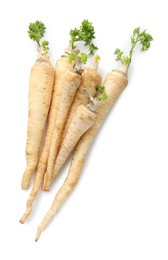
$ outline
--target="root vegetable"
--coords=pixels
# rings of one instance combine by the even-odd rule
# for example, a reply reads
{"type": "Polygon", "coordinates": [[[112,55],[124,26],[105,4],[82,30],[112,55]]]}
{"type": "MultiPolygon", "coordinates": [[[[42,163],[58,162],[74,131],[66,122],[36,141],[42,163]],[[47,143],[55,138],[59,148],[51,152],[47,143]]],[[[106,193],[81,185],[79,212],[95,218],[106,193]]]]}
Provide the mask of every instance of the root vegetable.
{"type": "Polygon", "coordinates": [[[58,108],[55,124],[54,130],[52,136],[52,141],[50,145],[48,160],[47,166],[47,170],[44,176],[44,179],[43,190],[49,190],[50,185],[55,161],[58,150],[59,144],[64,125],[66,121],[70,107],[74,98],[76,91],[79,86],[80,82],[80,75],[69,70],[67,70],[64,74],[63,76],[61,88],[61,92],[59,104],[59,110],[58,108]]]}
{"type": "Polygon", "coordinates": [[[38,49],[40,53],[38,58],[35,64],[31,70],[29,86],[29,90],[28,119],[27,136],[26,153],[27,166],[22,178],[22,182],[21,185],[22,189],[28,189],[30,181],[32,175],[35,171],[38,163],[39,152],[42,140],[42,138],[50,105],[54,79],[54,70],[49,60],[47,55],[48,49],[48,42],[44,41],[40,45],[40,40],[43,36],[45,31],[45,25],[38,21],[36,23],[30,24],[29,29],[29,34],[30,38],[36,41],[38,45],[38,49]]]}

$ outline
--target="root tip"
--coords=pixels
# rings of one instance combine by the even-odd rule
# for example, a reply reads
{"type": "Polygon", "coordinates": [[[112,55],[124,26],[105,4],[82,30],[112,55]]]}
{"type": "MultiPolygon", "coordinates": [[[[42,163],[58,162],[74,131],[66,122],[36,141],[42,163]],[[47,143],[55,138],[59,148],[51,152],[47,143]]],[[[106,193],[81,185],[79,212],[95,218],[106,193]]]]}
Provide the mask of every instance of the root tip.
{"type": "Polygon", "coordinates": [[[21,217],[20,222],[22,224],[24,224],[27,219],[29,215],[30,214],[24,213],[25,214],[21,217]]]}
{"type": "Polygon", "coordinates": [[[22,218],[18,221],[22,224],[24,224],[24,220],[23,222],[22,218]]]}
{"type": "Polygon", "coordinates": [[[43,187],[42,190],[46,192],[47,190],[47,193],[50,189],[46,187],[43,187]]]}
{"type": "Polygon", "coordinates": [[[44,191],[49,191],[50,189],[50,185],[48,184],[43,184],[42,189],[44,191]]]}
{"type": "Polygon", "coordinates": [[[24,186],[26,185],[21,184],[21,189],[24,190],[28,190],[29,186],[24,186]]]}
{"type": "Polygon", "coordinates": [[[24,190],[28,190],[29,186],[29,182],[26,182],[23,177],[21,184],[21,189],[24,190]]]}
{"type": "Polygon", "coordinates": [[[37,242],[38,241],[41,234],[41,232],[38,228],[36,235],[35,242],[37,242]]]}

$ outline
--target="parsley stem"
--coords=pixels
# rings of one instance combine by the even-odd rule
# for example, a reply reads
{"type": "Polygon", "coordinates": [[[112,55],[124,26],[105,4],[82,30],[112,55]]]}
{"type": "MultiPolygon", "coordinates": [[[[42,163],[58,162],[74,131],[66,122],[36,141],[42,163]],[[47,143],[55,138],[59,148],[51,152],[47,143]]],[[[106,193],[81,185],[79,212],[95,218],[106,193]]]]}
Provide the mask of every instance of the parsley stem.
{"type": "Polygon", "coordinates": [[[30,38],[31,39],[37,43],[37,49],[40,54],[42,54],[42,55],[47,53],[49,49],[49,42],[47,41],[42,41],[41,43],[41,40],[43,37],[45,33],[46,28],[44,24],[42,22],[38,21],[37,21],[33,23],[28,24],[30,25],[29,26],[28,34],[30,38]]]}
{"type": "Polygon", "coordinates": [[[116,50],[114,54],[116,55],[116,61],[120,61],[122,65],[122,71],[125,71],[125,73],[128,69],[132,60],[132,55],[133,57],[134,50],[138,42],[139,42],[141,47],[140,51],[144,51],[148,50],[150,46],[150,42],[153,40],[152,36],[148,33],[147,34],[146,30],[145,30],[141,32],[139,27],[138,27],[133,30],[133,33],[131,37],[131,47],[128,56],[125,56],[122,51],[118,48],[116,50]]]}
{"type": "Polygon", "coordinates": [[[134,45],[133,43],[129,53],[129,64],[128,65],[130,65],[130,62],[131,64],[133,54],[135,47],[139,40],[139,34],[136,39],[134,45]]]}

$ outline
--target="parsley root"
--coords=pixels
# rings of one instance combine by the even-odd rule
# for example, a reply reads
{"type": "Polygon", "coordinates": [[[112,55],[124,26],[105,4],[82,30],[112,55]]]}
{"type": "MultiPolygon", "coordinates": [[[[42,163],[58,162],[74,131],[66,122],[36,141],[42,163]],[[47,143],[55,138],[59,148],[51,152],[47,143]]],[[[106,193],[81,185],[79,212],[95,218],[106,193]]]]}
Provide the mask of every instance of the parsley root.
{"type": "Polygon", "coordinates": [[[49,60],[47,55],[48,49],[48,42],[46,41],[40,42],[40,41],[44,34],[46,29],[43,23],[37,21],[29,25],[29,29],[28,33],[30,38],[36,41],[38,48],[39,56],[35,64],[31,70],[29,86],[29,93],[28,116],[27,141],[26,148],[26,154],[27,166],[22,178],[22,182],[21,185],[22,189],[28,189],[30,181],[32,175],[35,171],[37,166],[40,147],[41,146],[42,138],[51,100],[51,97],[53,88],[54,74],[54,70],[49,60]]]}
{"type": "Polygon", "coordinates": [[[44,176],[44,182],[43,189],[45,190],[49,190],[51,179],[55,161],[56,156],[60,141],[60,140],[64,125],[66,121],[69,110],[75,95],[77,88],[79,87],[80,81],[81,76],[78,74],[69,70],[67,70],[64,74],[62,80],[61,88],[61,92],[59,104],[59,108],[57,112],[54,129],[52,135],[52,141],[50,145],[49,154],[48,159],[47,170],[44,176]]]}

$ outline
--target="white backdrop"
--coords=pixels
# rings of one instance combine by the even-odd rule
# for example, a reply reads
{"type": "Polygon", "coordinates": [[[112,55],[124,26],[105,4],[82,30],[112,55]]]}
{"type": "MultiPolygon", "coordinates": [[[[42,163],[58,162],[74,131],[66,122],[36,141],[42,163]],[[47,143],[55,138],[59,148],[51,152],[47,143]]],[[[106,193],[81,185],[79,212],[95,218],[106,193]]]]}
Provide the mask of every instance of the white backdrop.
{"type": "Polygon", "coordinates": [[[135,260],[168,260],[168,254],[167,246],[168,240],[168,123],[168,86],[167,81],[168,35],[167,25],[168,23],[166,1],[129,0],[111,1],[79,1],[75,0],[67,1],[23,1],[19,0],[11,1],[7,0],[0,3],[0,12],[1,38],[0,42],[1,56],[1,81],[0,110],[1,126],[0,130],[1,174],[0,205],[1,205],[0,238],[1,244],[0,259],[54,259],[65,260],[69,259],[78,260],[94,259],[135,260]],[[135,52],[129,73],[129,85],[117,102],[100,131],[93,145],[88,157],[80,180],[75,190],[45,231],[38,242],[34,242],[36,228],[49,208],[56,192],[61,185],[67,173],[68,164],[49,193],[41,192],[35,203],[32,215],[24,225],[19,224],[19,220],[25,209],[25,203],[30,191],[22,191],[20,187],[21,178],[26,164],[25,159],[25,151],[27,120],[27,102],[28,84],[30,69],[36,58],[35,45],[29,39],[27,35],[28,22],[33,22],[37,19],[43,21],[48,29],[45,37],[50,43],[50,54],[53,65],[68,43],[70,28],[78,26],[83,19],[88,19],[94,23],[97,38],[95,42],[99,47],[99,53],[102,58],[99,69],[105,78],[106,73],[118,66],[113,54],[116,47],[128,51],[130,36],[133,29],[138,26],[149,31],[153,36],[154,40],[150,50],[146,53],[135,52]]]}

